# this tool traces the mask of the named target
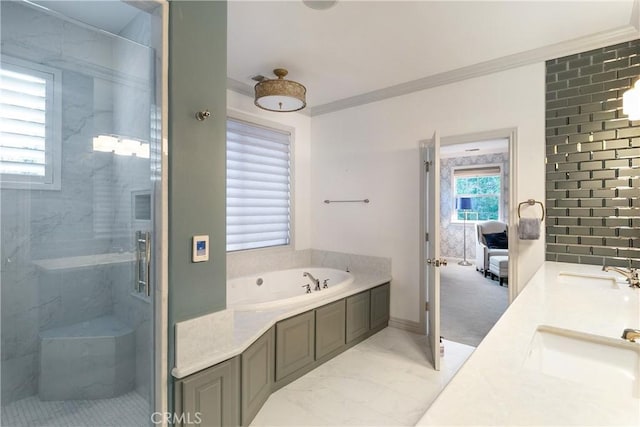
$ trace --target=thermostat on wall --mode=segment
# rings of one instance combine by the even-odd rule
[[[209,235],[200,235],[198,236],[193,236],[192,257],[192,262],[203,262],[209,260]]]

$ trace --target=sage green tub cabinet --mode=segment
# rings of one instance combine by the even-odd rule
[[[371,289],[370,294],[370,330],[375,331],[385,328],[388,324],[390,316],[390,284],[386,284],[381,286]]]
[[[346,344],[345,338],[346,334],[345,322],[346,310],[345,300],[343,299],[333,303],[323,306],[315,310],[315,323],[316,327],[315,348],[315,359],[318,360],[336,353],[343,349]]]
[[[182,422],[175,424],[180,426],[197,425],[202,427],[225,426],[238,426],[240,421],[240,356],[233,358],[180,380],[175,383],[175,413]]]
[[[275,376],[276,382],[285,380],[290,376],[294,377],[297,371],[302,371],[314,361],[315,351],[315,320],[314,311],[312,310],[288,319],[281,321],[276,324],[276,367]]]
[[[175,384],[175,413],[185,421],[178,426],[194,425],[209,426],[246,426],[251,422],[271,393],[296,379],[387,326],[389,319],[390,287],[388,283],[339,300],[278,322],[252,344],[240,355],[179,380]]]
[[[370,329],[370,291],[366,291],[346,298],[346,342],[349,344],[356,342],[366,336]]]
[[[242,365],[241,371],[242,385],[241,401],[242,406],[241,411],[242,425],[247,426],[251,422],[271,393],[274,380],[275,350],[275,328],[272,327],[247,349],[241,355]]]

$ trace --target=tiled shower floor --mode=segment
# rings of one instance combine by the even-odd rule
[[[89,427],[145,427],[150,425],[149,403],[139,394],[134,391],[115,398],[94,400],[56,401],[40,401],[36,395],[6,405],[1,408],[1,427],[42,426]]]

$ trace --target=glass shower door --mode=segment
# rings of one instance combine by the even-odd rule
[[[1,383],[2,425],[18,426],[27,425],[130,426],[149,425],[155,408],[155,292],[157,285],[154,261],[159,250],[161,182],[161,71],[162,18],[159,3],[141,2],[147,9],[138,9],[134,2],[102,1],[29,2],[4,0],[0,4],[0,211]]]

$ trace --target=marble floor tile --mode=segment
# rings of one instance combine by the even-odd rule
[[[336,357],[271,395],[253,421],[251,426],[413,426],[421,417],[439,393],[475,349],[466,345],[445,341],[445,355],[441,363],[441,372],[433,370],[426,337],[394,328],[387,328]]]

